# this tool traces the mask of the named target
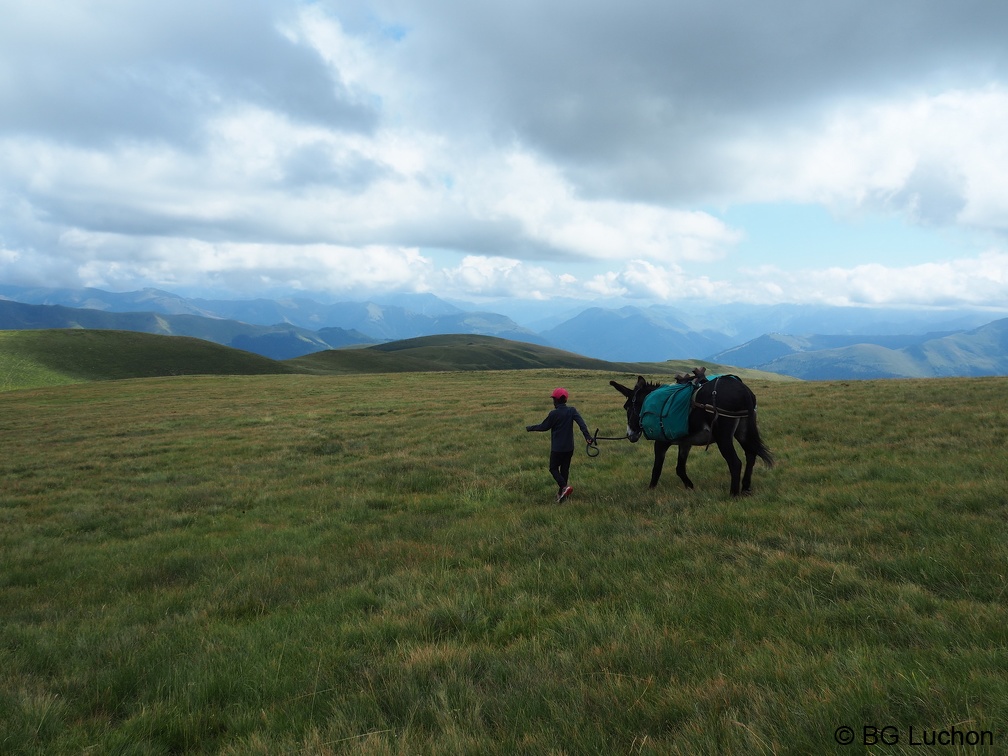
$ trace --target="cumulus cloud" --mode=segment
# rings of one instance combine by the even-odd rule
[[[198,138],[206,118],[248,104],[286,113],[290,117],[350,131],[366,131],[374,127],[376,115],[365,94],[350,90],[333,67],[326,65],[315,48],[282,31],[296,5],[258,0],[184,0],[162,4],[140,4],[126,0],[113,0],[97,5],[40,0],[30,4],[5,0],[0,5],[5,22],[0,27],[0,40],[4,106],[0,111],[0,132],[42,135],[66,142],[103,145],[119,139],[160,140],[185,143]]]
[[[542,267],[528,265],[517,259],[498,257],[475,256],[471,255],[465,257],[456,267],[443,269],[442,273],[447,289],[455,295],[482,298],[511,297],[538,299],[545,299],[556,295],[563,284],[561,279]]]
[[[1005,300],[1002,253],[1008,207],[1002,181],[1008,170],[1008,61],[1008,6],[974,0],[954,6],[939,0],[813,4],[791,0],[699,4],[682,0],[642,0],[621,4],[567,0],[421,4],[399,0],[187,0],[155,6],[121,0],[92,4],[0,1],[0,273],[11,282],[49,278],[122,288],[140,285],[218,285],[252,294],[264,287],[342,291],[386,286],[470,296],[754,299],[992,303]],[[746,229],[722,220],[733,205],[762,203],[820,204],[842,223],[865,212],[894,216],[906,225],[978,234],[974,244],[903,266],[880,259],[870,266],[809,259],[800,273],[769,258],[764,274],[743,269]]]
[[[1004,78],[1008,60],[1001,33],[1008,27],[1008,10],[975,1],[963,6],[905,0],[880,5],[863,0],[825,6],[786,0],[757,4],[736,0],[711,6],[678,0],[643,0],[621,5],[565,1],[468,4],[436,11],[395,0],[374,4],[389,19],[403,19],[408,31],[396,48],[397,58],[424,72],[425,94],[441,118],[464,122],[483,132],[499,125],[498,133],[508,139],[514,134],[577,180],[577,184],[607,195],[695,200],[698,193],[728,191],[736,180],[734,160],[721,158],[723,142],[755,129],[770,145],[796,124],[819,128],[817,115],[843,101],[881,102],[913,92],[981,86]],[[460,107],[441,107],[446,100]]]
[[[895,304],[926,307],[974,306],[1004,311],[1008,302],[1008,252],[991,250],[975,257],[901,266],[878,264],[870,264],[847,267],[831,266],[819,269],[784,270],[770,266],[751,271],[749,285],[744,288],[738,287],[733,296],[740,301],[764,304],[786,301],[796,303],[824,303],[839,306],[882,306]]]
[[[979,89],[874,101],[844,102],[822,113],[817,121],[787,128],[774,141],[769,134],[745,134],[725,143],[725,151],[738,166],[740,180],[733,193],[734,200],[816,202],[843,214],[861,209],[902,212],[909,222],[944,225],[958,223],[974,227],[1004,230],[1008,202],[995,179],[1008,171],[1008,147],[994,135],[1008,130],[1008,87],[989,85]]]
[[[361,248],[319,244],[211,243],[167,238],[146,239],[142,247],[129,237],[74,232],[66,234],[55,251],[15,251],[0,248],[0,278],[11,281],[13,268],[29,268],[34,274],[22,280],[29,285],[77,287],[81,286],[121,290],[146,286],[174,286],[189,289],[216,289],[231,295],[246,295],[250,292],[277,291],[327,292],[345,296],[359,292],[378,293],[391,290],[424,290],[432,275],[431,261],[414,248],[367,246]],[[100,256],[90,252],[98,246],[103,251]]]

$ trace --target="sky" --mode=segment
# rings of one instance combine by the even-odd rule
[[[94,287],[121,292],[150,287],[231,298],[316,292],[337,300],[362,300],[377,292],[420,292],[472,303],[502,300],[664,303],[694,301],[1008,309],[1008,4],[985,0],[764,0],[621,0],[345,0],[0,0],[0,283],[31,286]]]

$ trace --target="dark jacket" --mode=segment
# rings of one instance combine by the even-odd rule
[[[575,407],[564,404],[560,404],[553,409],[541,424],[527,426],[526,431],[551,431],[551,452],[574,452],[574,443],[573,424],[577,422],[587,442],[590,442],[592,437],[585,422]]]

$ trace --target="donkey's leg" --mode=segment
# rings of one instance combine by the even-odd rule
[[[651,479],[649,487],[652,489],[656,487],[660,478],[662,471],[666,455],[670,445],[668,442],[659,442],[654,443],[654,461]]]
[[[741,482],[741,493],[744,495],[751,493],[751,483],[754,466],[758,453],[755,447],[747,437],[747,424],[745,419],[741,420],[735,433],[735,437],[744,450],[746,463]]]
[[[751,494],[751,483],[754,466],[757,455],[754,451],[745,450],[745,454],[746,462],[741,483],[741,494],[746,495]]]
[[[734,439],[735,425],[724,425],[718,424],[722,426],[715,430],[715,434],[717,445],[728,466],[731,478],[730,493],[733,497],[740,494],[740,481],[742,470],[742,463],[735,450]]]
[[[687,462],[692,445],[684,444],[680,444],[678,448],[678,453],[676,471],[677,475],[682,481],[687,489],[691,490],[694,489],[694,484],[688,476],[686,470]]]

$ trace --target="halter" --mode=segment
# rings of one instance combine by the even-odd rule
[[[656,386],[651,386],[648,391],[643,391],[643,388],[635,388],[632,396],[628,398],[628,404],[636,419],[636,424],[639,430],[640,435],[643,435],[643,429],[641,421],[641,412],[643,408],[643,399],[641,397],[642,391],[645,396],[658,387]],[[630,419],[630,414],[628,411],[628,422]],[[627,437],[629,440],[629,432]]]

